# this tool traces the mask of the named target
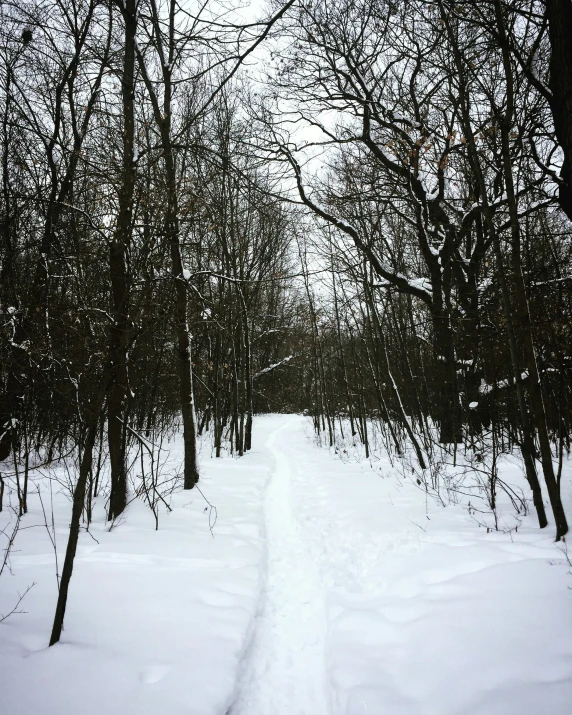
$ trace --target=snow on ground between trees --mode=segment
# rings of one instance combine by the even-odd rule
[[[15,594],[35,582],[22,605],[26,612],[0,624],[0,712],[12,715],[151,715],[367,715],[535,715],[567,711],[572,700],[572,574],[551,530],[537,530],[533,516],[524,517],[517,533],[490,532],[478,527],[462,505],[441,506],[426,498],[415,482],[398,475],[387,461],[344,462],[314,444],[309,423],[299,416],[257,417],[253,452],[239,460],[201,458],[201,489],[217,508],[218,518],[211,537],[205,503],[197,491],[174,494],[172,514],[162,513],[157,533],[151,512],[139,501],[132,502],[123,521],[108,533],[100,504],[89,535],[82,532],[61,644],[47,648],[56,594],[54,558],[36,497],[21,525],[41,525],[20,531],[11,560],[13,574],[0,579],[0,614],[12,607]],[[53,493],[60,565],[65,547],[70,507],[66,495]],[[570,494],[570,466],[562,479],[566,495]],[[505,478],[517,479],[516,468],[505,465]],[[170,463],[181,460],[175,443]]]

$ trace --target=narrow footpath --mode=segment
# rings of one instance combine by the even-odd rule
[[[444,506],[427,497],[410,474],[397,471],[382,453],[372,460],[354,459],[351,442],[336,455],[317,447],[309,421],[297,415],[273,415],[266,420],[274,425],[258,454],[272,469],[263,503],[266,544],[266,577],[251,640],[240,666],[236,699],[228,715],[493,715],[531,715],[567,711],[572,691],[572,660],[569,568],[554,545],[552,534],[539,531],[532,517],[522,518],[517,533],[479,529],[461,503]],[[503,478],[518,480],[509,463],[503,465]],[[508,519],[510,503],[503,506]]]
[[[318,570],[310,555],[299,523],[296,517],[292,493],[292,461],[287,449],[288,439],[284,439],[292,430],[299,431],[299,422],[290,418],[270,434],[265,447],[274,457],[275,467],[265,495],[265,522],[267,541],[267,577],[260,613],[256,620],[253,640],[245,656],[239,687],[239,698],[230,711],[231,715],[329,715],[330,710],[326,693],[325,645],[326,623],[323,594],[320,589]]]

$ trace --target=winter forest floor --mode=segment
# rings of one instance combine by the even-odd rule
[[[172,494],[172,511],[161,513],[158,532],[150,510],[139,499],[132,502],[123,521],[110,531],[99,503],[89,534],[82,534],[72,582],[62,643],[47,649],[56,594],[55,557],[38,496],[33,494],[11,557],[11,572],[0,579],[0,614],[10,610],[16,595],[34,582],[18,613],[0,624],[0,714],[5,715],[503,715],[539,715],[568,712],[572,698],[572,573],[561,546],[554,543],[552,530],[538,531],[533,516],[522,517],[518,530],[486,532],[461,504],[442,507],[386,460],[345,461],[316,445],[308,419],[297,416],[274,415],[255,419],[254,450],[242,459],[212,459],[203,445],[200,489],[216,510],[216,516],[198,491]],[[50,523],[52,507],[60,569],[71,507],[63,489],[54,480],[50,499],[49,480],[55,473],[36,476]],[[175,439],[163,469],[176,468],[181,456]],[[564,486],[570,492],[570,468]]]

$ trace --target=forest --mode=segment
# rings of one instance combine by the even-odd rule
[[[50,606],[50,646],[61,641],[77,556],[96,521],[110,536],[122,530],[135,501],[145,506],[159,532],[178,498],[204,498],[211,528],[218,511],[209,500],[206,460],[250,464],[256,427],[271,415],[303,415],[315,442],[340,461],[385,459],[423,495],[446,506],[468,499],[468,513],[489,531],[516,537],[521,519],[562,550],[568,533],[572,408],[572,2],[563,0],[277,0],[251,5],[232,0],[4,0],[0,4],[0,493],[0,589],[6,587],[21,537],[39,503],[56,558],[57,594]],[[65,530],[56,548],[53,499],[50,509],[37,477],[48,474],[51,488],[65,492]],[[181,447],[177,469],[161,469],[161,448],[175,440]],[[512,459],[523,482],[517,489],[502,469]],[[5,610],[18,616],[23,596],[19,591]],[[251,715],[297,712],[270,705]],[[504,530],[502,515],[508,507],[516,520]]]

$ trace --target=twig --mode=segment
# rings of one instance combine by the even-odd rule
[[[199,492],[209,507],[209,528],[214,539],[213,529],[216,523],[217,519],[217,510],[215,506],[210,503],[203,493],[199,487],[195,483],[195,487]],[[211,522],[213,512],[214,510],[214,521]]]
[[[16,516],[16,522],[13,530],[11,534],[8,538],[8,543],[5,549],[3,560],[0,569],[0,575],[2,574],[5,568],[9,562],[9,556],[19,529],[20,520],[21,518],[18,513]],[[5,529],[1,533],[5,535]]]
[[[34,581],[32,584],[27,587],[23,594],[18,594],[18,600],[15,605],[10,612],[4,615],[0,613],[0,624],[12,615],[28,613],[22,610],[17,610],[20,604],[27,594],[35,585],[36,585]]]
[[[56,578],[59,592],[60,580],[58,559],[55,535],[55,530],[53,506],[53,498],[52,501],[52,508],[51,512],[52,520],[52,531],[50,531],[41,493],[39,485],[37,488],[37,492],[41,506],[44,518],[44,524],[52,545],[54,551],[56,568]],[[50,483],[50,492],[51,490],[51,480]]]

